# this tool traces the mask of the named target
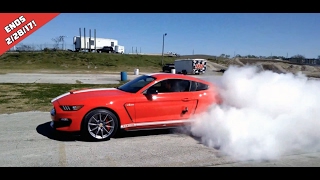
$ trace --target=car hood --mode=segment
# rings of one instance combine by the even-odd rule
[[[71,102],[82,100],[89,98],[105,97],[109,97],[120,96],[128,93],[114,88],[86,88],[88,89],[84,89],[70,90],[70,91],[55,98],[51,100],[52,104],[54,101],[73,101]]]

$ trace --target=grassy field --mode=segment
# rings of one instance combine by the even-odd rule
[[[20,71],[28,72],[33,70],[36,71],[44,70],[63,71],[94,71],[100,72],[103,71],[134,71],[134,69],[138,68],[142,71],[146,69],[149,70],[161,70],[162,57],[160,56],[129,55],[124,54],[90,53],[61,52],[60,52],[32,52],[28,53],[8,53],[0,57],[0,72],[5,73],[9,71]],[[164,57],[163,59],[164,63],[174,62],[174,57]]]
[[[0,73],[17,72],[35,72],[52,71],[73,73],[74,72],[85,72],[89,71],[90,73],[113,72],[128,71],[132,72],[136,69],[138,69],[142,72],[159,72],[162,68],[162,59],[164,64],[167,63],[173,63],[175,59],[182,58],[205,58],[212,61],[219,61],[216,57],[204,55],[194,55],[178,57],[166,57],[151,55],[119,54],[95,53],[88,53],[70,52],[31,52],[9,53],[3,54],[0,58]]]
[[[114,85],[112,84],[62,84],[12,84],[7,83],[3,84],[0,84],[0,114],[7,113],[23,112],[32,111],[49,111],[52,107],[50,101],[54,98],[73,89],[90,88],[99,88],[116,87],[124,83],[123,81],[122,83]]]

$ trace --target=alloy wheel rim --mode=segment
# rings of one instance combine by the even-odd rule
[[[88,122],[88,131],[91,136],[97,139],[104,139],[110,136],[114,130],[115,126],[115,123],[113,118],[107,113],[97,113],[90,118]]]

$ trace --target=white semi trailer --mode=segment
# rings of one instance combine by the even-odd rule
[[[113,47],[114,50],[116,45],[117,47],[118,45],[118,40],[112,39],[101,38],[87,37],[83,37],[83,35],[80,39],[80,36],[75,36],[73,42],[73,43],[75,46],[75,51],[88,50],[88,51],[93,50],[101,49],[105,46],[109,46]]]

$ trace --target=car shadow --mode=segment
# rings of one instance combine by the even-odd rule
[[[77,141],[81,140],[81,138],[78,134],[74,133],[69,133],[56,131],[50,126],[50,122],[46,122],[46,123],[41,124],[37,126],[36,131],[40,134],[50,139],[56,140],[59,141]]]
[[[50,121],[45,123],[41,124],[36,127],[36,131],[40,134],[50,139],[58,141],[82,141],[89,142],[89,141],[81,137],[79,133],[74,133],[62,132],[54,130],[50,125]],[[131,131],[127,131],[119,130],[113,138],[115,139],[132,137],[147,136],[151,136],[169,134],[179,133],[183,133],[185,132],[181,132],[176,128],[171,128],[169,129],[161,129],[149,130]]]
[[[153,130],[147,130],[131,131],[127,131],[121,130],[116,134],[114,138],[116,139],[123,138],[133,137],[146,136],[153,136],[158,135],[171,134],[175,133],[174,130],[175,129],[155,129]]]

